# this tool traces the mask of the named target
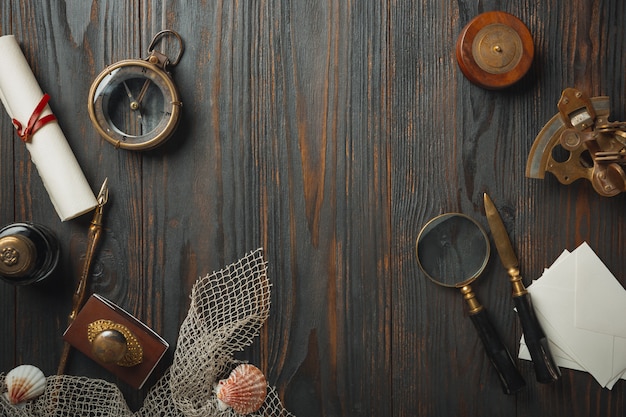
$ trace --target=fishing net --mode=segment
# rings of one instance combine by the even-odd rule
[[[0,395],[0,415],[13,417],[30,416],[63,417],[77,416],[136,417],[178,416],[185,417],[216,416],[238,416],[231,408],[221,412],[213,389],[216,383],[227,375],[240,362],[234,359],[234,353],[251,344],[269,315],[270,299],[270,284],[262,248],[246,254],[243,258],[219,271],[199,278],[192,289],[190,306],[187,317],[182,323],[172,365],[148,392],[141,409],[133,413],[127,405],[122,393],[115,384],[103,380],[69,375],[56,375],[47,377],[47,385],[44,394],[36,399],[19,405],[11,405],[4,395]],[[262,407],[253,415],[275,417],[293,416],[282,405],[275,388],[268,386],[268,394]],[[6,393],[5,374],[0,373],[0,392]]]

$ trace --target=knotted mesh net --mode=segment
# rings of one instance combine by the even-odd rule
[[[179,416],[183,417],[210,416],[238,416],[231,408],[220,411],[217,398],[213,390],[216,383],[227,375],[240,362],[234,359],[234,354],[252,343],[269,314],[271,285],[267,276],[267,265],[263,258],[263,249],[258,249],[247,254],[243,258],[219,271],[199,278],[193,286],[188,314],[181,326],[172,364],[165,373],[149,391],[140,410],[134,412],[130,410],[119,388],[111,382],[78,376],[62,375],[49,376],[44,394],[34,400],[18,405],[11,405],[4,395],[0,396],[0,415],[13,417],[30,416],[63,417],[77,416],[136,417]],[[275,388],[270,386],[263,406],[252,416],[286,417],[292,416],[282,405]],[[0,392],[6,393],[5,374],[0,373]]]

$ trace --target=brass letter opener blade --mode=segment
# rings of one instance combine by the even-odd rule
[[[558,380],[560,376],[560,370],[556,365],[550,352],[547,339],[535,315],[529,294],[523,284],[519,269],[519,263],[503,222],[491,198],[485,192],[484,197],[484,203],[486,215],[494,240],[496,248],[503,265],[509,274],[512,287],[512,294],[514,302],[523,331],[525,342],[531,356],[535,369],[537,382],[548,383]]]

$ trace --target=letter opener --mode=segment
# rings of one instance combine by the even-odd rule
[[[530,296],[523,283],[519,268],[519,262],[512,245],[503,222],[491,198],[485,192],[484,197],[484,203],[486,215],[494,240],[497,251],[504,267],[508,272],[512,286],[512,294],[514,302],[523,330],[525,342],[528,348],[534,365],[537,381],[541,383],[548,383],[558,380],[560,376],[560,371],[555,362],[549,349],[548,341],[538,321],[532,306]]]

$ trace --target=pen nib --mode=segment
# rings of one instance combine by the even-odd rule
[[[98,206],[102,207],[103,206],[107,203],[109,195],[108,184],[108,177],[106,177],[102,185],[99,193],[97,197],[98,205]]]

